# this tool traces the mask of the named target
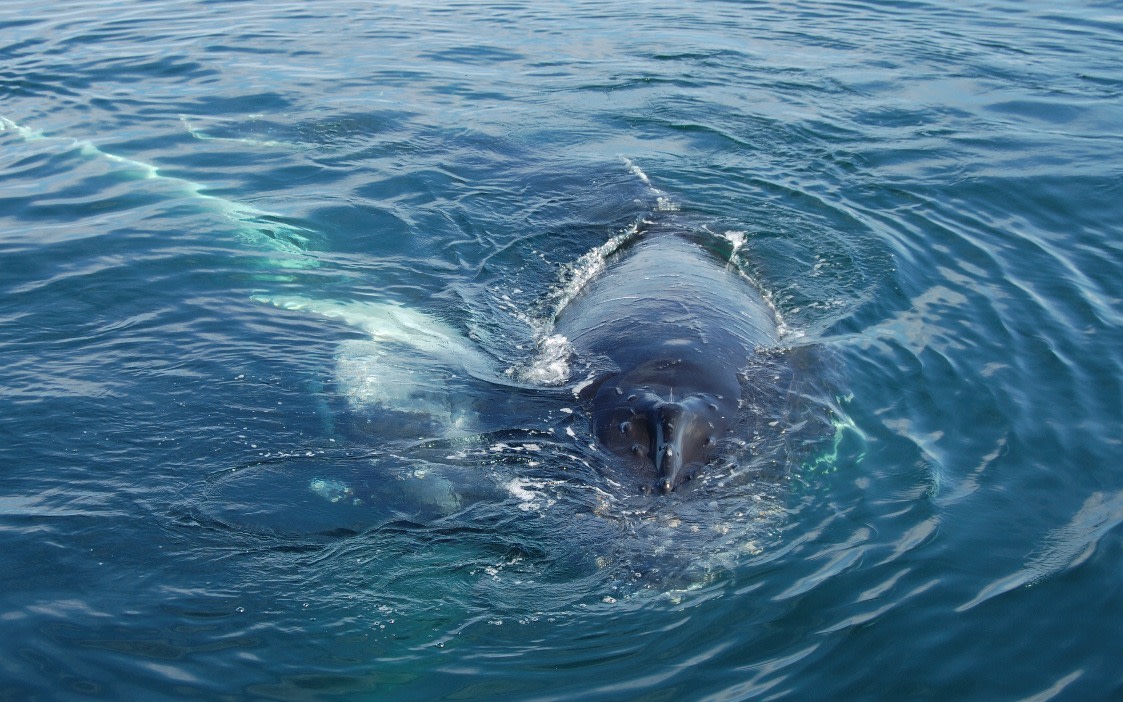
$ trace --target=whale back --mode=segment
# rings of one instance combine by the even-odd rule
[[[581,394],[589,400],[593,429],[601,445],[630,464],[638,473],[654,475],[642,484],[666,492],[673,490],[709,459],[713,449],[736,423],[741,393],[739,375],[759,348],[774,346],[779,339],[775,317],[759,291],[740,272],[690,237],[661,230],[648,233],[606,261],[605,272],[591,281],[557,316],[554,329],[567,338],[590,379]]]
[[[681,357],[736,365],[737,357],[777,343],[778,333],[774,315],[755,286],[730,265],[696,241],[673,233],[648,234],[609,259],[602,274],[592,280],[557,316],[554,328],[568,339],[580,356],[597,355],[624,366],[637,365],[656,356]]]

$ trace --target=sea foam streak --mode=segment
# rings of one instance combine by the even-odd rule
[[[181,178],[160,174],[158,166],[105,151],[89,140],[64,137],[51,137],[0,115],[0,132],[11,132],[27,142],[44,142],[63,152],[73,150],[89,158],[100,158],[119,165],[143,179],[159,179],[202,201],[228,219],[236,223],[236,235],[251,248],[284,255],[276,259],[271,259],[270,264],[280,268],[305,269],[317,267],[316,259],[308,255],[310,230],[285,222],[282,215],[208,194],[204,185]]]

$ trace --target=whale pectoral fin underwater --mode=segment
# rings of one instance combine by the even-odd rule
[[[468,373],[485,379],[495,375],[494,363],[487,355],[461,333],[432,316],[398,304],[379,302],[347,302],[292,296],[278,296],[255,295],[252,300],[287,310],[307,312],[343,322],[368,334],[371,341],[383,344],[392,344],[427,358],[437,365],[463,369]]]
[[[360,301],[348,302],[292,296],[259,296],[253,300],[287,310],[310,313],[342,322],[365,333],[366,338],[342,341],[336,356],[336,382],[352,408],[362,415],[382,410],[423,419],[429,430],[448,436],[471,432],[477,423],[477,413],[471,403],[471,394],[458,391],[462,384],[479,379],[489,383],[496,375],[493,361],[464,335],[431,315],[398,304]]]

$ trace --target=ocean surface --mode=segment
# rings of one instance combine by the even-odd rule
[[[189,0],[39,3],[11,0],[0,6],[0,700],[751,700],[1090,700],[1123,698],[1123,11],[1117,2],[701,2],[212,2]],[[735,436],[688,490],[645,496],[594,439],[567,344],[552,328],[554,315],[650,226],[682,230],[764,295],[781,334],[745,376],[751,389]]]

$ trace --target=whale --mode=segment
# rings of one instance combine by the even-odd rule
[[[592,279],[555,314],[554,329],[567,340],[584,377],[574,392],[586,405],[597,442],[639,479],[643,493],[672,493],[698,474],[739,424],[746,370],[754,355],[777,346],[779,334],[776,316],[758,288],[734,265],[713,250],[714,234],[686,231],[672,223],[650,225],[647,229],[609,256],[601,273]]]
[[[584,377],[575,388],[587,407],[596,441],[642,477],[643,491],[673,492],[711,460],[723,440],[734,434],[744,415],[745,371],[760,351],[777,345],[777,318],[757,288],[725,257],[714,252],[717,236],[671,223],[642,220],[642,230],[629,228],[582,257],[605,264],[602,272],[584,284],[558,308],[551,307],[554,328],[576,354]],[[464,438],[488,433],[496,397],[475,392],[480,386],[524,396],[574,379],[566,363],[535,364],[525,378],[519,368],[498,368],[496,355],[440,317],[390,299],[335,300],[290,293],[295,284],[308,280],[297,274],[321,269],[323,261],[313,247],[320,234],[290,217],[213,195],[205,185],[163,173],[156,165],[106,151],[90,140],[48,135],[0,115],[0,130],[48,152],[103,161],[122,178],[152,180],[231,222],[236,239],[252,252],[253,301],[290,311],[308,312],[348,324],[365,336],[340,342],[335,383],[354,415],[377,419],[377,432],[394,432],[393,422],[404,425],[396,435]],[[656,201],[652,217],[678,211],[678,206],[626,157],[623,162]],[[333,503],[347,493],[332,481],[316,478],[310,488]],[[189,134],[197,139],[211,139],[182,117]],[[554,361],[554,345],[547,344],[546,361]],[[540,331],[537,314],[528,325]]]

